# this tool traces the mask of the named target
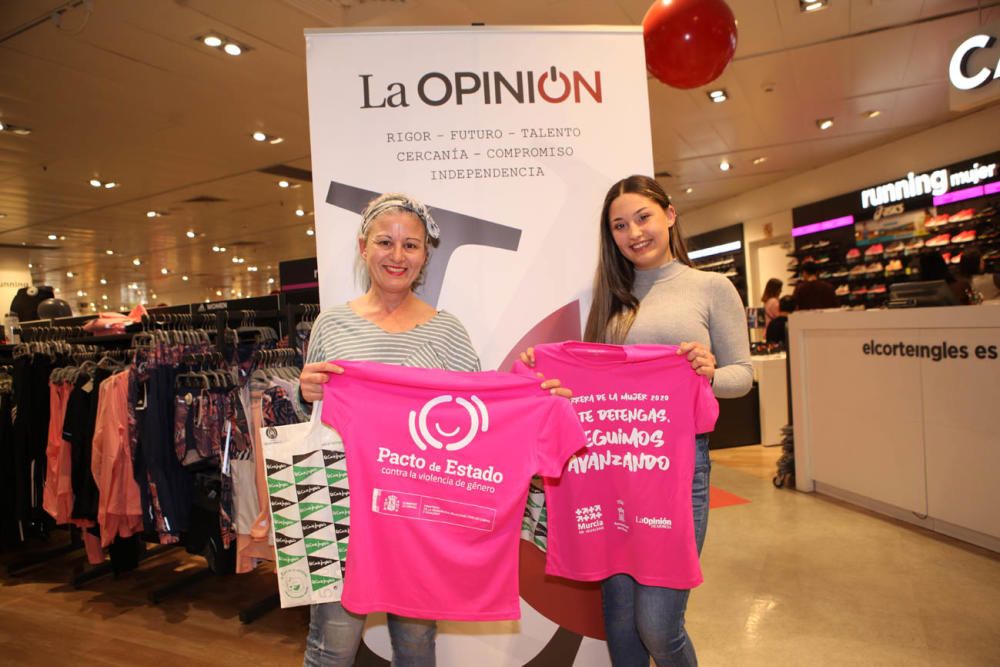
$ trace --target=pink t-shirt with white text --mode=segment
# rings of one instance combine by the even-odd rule
[[[346,370],[325,385],[322,420],[337,430],[344,441],[352,499],[347,564],[342,604],[355,614],[384,611],[415,618],[458,620],[503,620],[519,618],[518,547],[522,514],[531,477],[536,474],[557,477],[567,459],[584,445],[583,432],[570,402],[540,390],[538,379],[494,371],[470,373],[396,366],[370,362],[334,361]]]
[[[587,448],[570,458],[560,479],[546,478],[545,486],[548,520],[546,573],[580,581],[601,580],[618,573],[628,573],[641,584],[683,589],[695,587],[703,581],[693,531],[692,486],[695,458],[695,435],[712,431],[720,409],[707,379],[695,373],[685,356],[676,354],[676,346],[648,345],[621,346],[572,342],[536,346],[534,370],[518,362],[514,370],[527,375],[540,372],[574,390],[573,403],[587,437]]]

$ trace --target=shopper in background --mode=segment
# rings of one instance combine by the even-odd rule
[[[313,326],[308,355],[300,377],[300,400],[310,404],[323,398],[323,386],[332,375],[344,373],[342,368],[328,361],[334,359],[372,361],[407,366],[472,372],[480,370],[480,362],[463,325],[453,314],[438,310],[413,294],[422,281],[432,247],[437,246],[440,230],[424,205],[405,195],[389,193],[372,200],[363,213],[358,240],[357,275],[366,293],[349,303],[338,305],[320,314]],[[365,628],[365,616],[351,613],[338,602],[312,605],[304,666],[309,667],[352,666]],[[393,665],[408,667],[427,667],[435,664],[436,622],[388,614],[388,628],[393,650]],[[567,397],[569,391],[559,388],[559,380],[542,381],[542,388]]]
[[[769,343],[785,343],[788,316],[796,310],[796,305],[795,298],[789,294],[780,298],[779,303],[779,310],[778,314],[767,327],[765,334],[765,340]]]
[[[943,281],[947,283],[951,290],[953,297],[953,303],[957,305],[967,305],[969,301],[966,284],[959,282],[950,270],[946,261],[940,252],[932,251],[921,254],[919,259],[920,277],[922,281]]]
[[[770,278],[765,285],[761,301],[763,305],[765,319],[764,324],[765,329],[769,326],[773,319],[779,316],[779,299],[783,286],[783,282],[777,278]]]
[[[835,288],[828,282],[819,278],[817,266],[815,262],[807,260],[801,264],[801,279],[794,291],[793,295],[795,299],[797,310],[805,310],[835,308],[839,307],[839,301],[836,295]]]
[[[600,221],[600,252],[593,299],[584,335],[585,341],[616,344],[651,344],[678,345],[678,354],[685,354],[695,372],[710,379],[717,397],[732,398],[746,394],[752,386],[752,369],[743,303],[734,286],[722,275],[692,268],[675,211],[666,193],[652,177],[631,176],[613,185],[606,195]],[[627,574],[617,574],[602,582],[604,617],[612,663],[618,667],[648,666],[651,656],[659,667],[697,665],[696,651],[685,629],[684,616],[690,591],[640,584]],[[692,495],[696,545],[700,555],[707,527],[710,465],[707,434],[699,434],[691,444],[696,451]],[[520,358],[529,365],[535,364],[530,347]]]

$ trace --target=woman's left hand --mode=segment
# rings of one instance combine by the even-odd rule
[[[571,398],[573,394],[571,389],[561,386],[560,380],[554,379],[545,380],[543,375],[541,373],[537,373],[538,377],[543,378],[541,385],[542,390],[547,390],[550,394],[567,398]]]
[[[678,347],[677,354],[685,354],[691,363],[693,370],[698,374],[707,377],[711,383],[713,379],[716,368],[716,359],[709,349],[699,342],[682,342]]]

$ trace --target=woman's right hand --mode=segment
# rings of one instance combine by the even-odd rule
[[[533,347],[528,347],[526,350],[520,353],[520,360],[526,365],[531,368],[534,368],[535,364],[534,350]]]
[[[312,403],[323,398],[323,387],[329,379],[331,374],[342,374],[345,369],[330,362],[306,363],[300,374],[300,391],[303,399],[307,402]]]

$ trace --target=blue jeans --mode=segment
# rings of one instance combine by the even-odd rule
[[[626,574],[617,574],[602,582],[603,610],[609,650],[614,667],[648,667],[651,656],[658,667],[693,667],[697,665],[697,659],[693,645],[685,630],[684,618],[689,591],[642,585]],[[696,454],[692,491],[692,499],[696,546],[700,556],[706,533],[708,518],[710,465],[707,435],[700,435],[695,438]]]
[[[303,667],[350,667],[354,663],[363,633],[366,617],[348,611],[338,601],[310,606],[310,625]],[[436,622],[402,617],[388,613],[388,629],[393,651],[392,665],[399,667],[433,667],[435,663]]]

